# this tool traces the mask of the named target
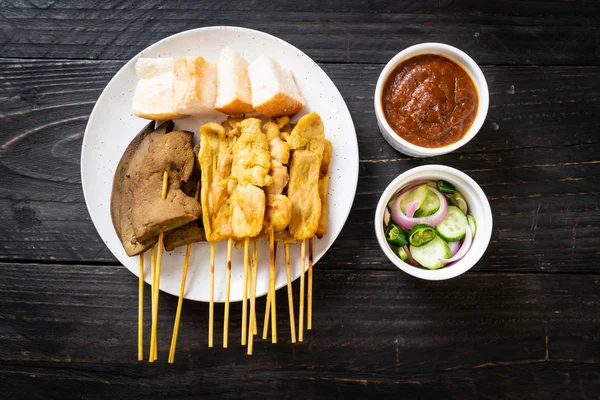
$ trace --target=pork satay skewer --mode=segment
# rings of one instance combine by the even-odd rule
[[[231,213],[231,228],[233,238],[237,240],[245,239],[245,254],[250,239],[259,235],[263,228],[266,205],[266,196],[262,188],[271,184],[273,179],[268,175],[271,165],[266,137],[261,128],[261,120],[254,118],[247,118],[235,124],[234,130],[240,131],[240,136],[235,140],[232,153],[233,157],[231,179],[237,183],[230,197]],[[250,354],[255,326],[255,321],[251,321],[251,328],[248,334],[249,355]],[[254,301],[251,311],[250,319],[255,320],[255,298],[250,301]],[[248,317],[246,312],[244,319]],[[255,280],[256,276],[250,279]]]
[[[160,232],[158,239],[156,262],[155,281],[155,285],[153,294],[155,305],[153,312],[153,319],[151,337],[151,341],[154,353],[149,362],[154,362],[157,358],[157,335],[158,311],[159,292],[163,247],[164,233]],[[168,184],[168,172],[164,171],[163,175],[162,196],[161,195],[162,201],[166,199]]]
[[[249,239],[257,236],[262,232],[265,215],[266,203],[266,195],[262,188],[271,184],[273,180],[269,175],[271,164],[266,136],[261,129],[261,120],[254,118],[247,118],[236,124],[232,131],[241,133],[234,142],[232,151],[233,157],[231,172],[231,181],[235,183],[235,188],[232,192],[229,201],[231,208],[231,230],[234,240],[245,240],[245,247],[249,246]],[[242,317],[247,319],[247,314]]]
[[[316,233],[317,238],[321,239],[325,235],[327,228],[328,200],[327,196],[329,181],[329,167],[333,151],[331,142],[324,138],[309,142],[309,150],[323,153],[320,165],[319,180],[318,185],[319,195],[321,202],[321,213],[318,226]],[[313,238],[311,237],[309,241],[308,297],[307,331],[312,329],[312,324],[313,292],[312,288],[313,284]]]
[[[247,316],[247,302],[249,283],[248,277],[249,269],[249,236],[244,239],[244,261],[243,280],[242,285],[243,289],[242,316],[241,345],[246,345]],[[230,300],[229,301],[231,268],[231,248],[233,244],[233,239],[230,235],[227,237],[228,241],[227,282],[225,312],[224,339],[224,347],[227,347],[228,338],[225,337],[228,333],[228,327]],[[229,117],[221,125],[219,136],[220,141],[227,137],[231,139],[239,134],[240,128],[239,122],[242,120],[235,118]],[[245,183],[240,181],[238,176],[233,177],[230,172],[229,180],[227,184],[228,192],[231,195],[238,183]],[[235,157],[234,150],[231,148],[231,154]],[[229,215],[229,222],[231,225],[231,215]],[[230,208],[236,204],[229,204]],[[232,191],[229,190],[232,186]]]
[[[318,191],[318,182],[321,156],[309,150],[295,150],[290,165],[290,181],[288,189],[288,195],[292,203],[292,217],[289,228],[291,235],[297,240],[301,240],[300,300],[299,305],[299,324],[298,341],[302,342],[304,337],[304,310],[306,255],[306,240],[314,236],[318,227],[321,211],[321,203]]]
[[[233,240],[231,233],[231,211],[229,201],[230,196],[231,171],[233,158],[232,151],[232,142],[233,136],[228,133],[223,125],[215,123],[209,123],[200,127],[200,149],[198,157],[202,171],[201,186],[203,223],[207,239],[211,243],[211,253],[215,242],[227,239],[226,294],[224,314],[223,347],[227,348],[228,344],[231,268],[231,259]],[[214,269],[214,261],[211,261],[211,268]],[[213,344],[209,339],[209,345]],[[214,279],[212,274],[210,279]]]
[[[198,158],[202,171],[201,182],[201,200],[203,224],[207,240],[210,244],[210,267],[211,271],[208,340],[208,346],[213,348],[214,340],[214,315],[215,243],[229,237],[230,223],[228,199],[229,195],[227,188],[231,173],[231,139],[227,134],[225,127],[217,123],[209,123],[200,127],[200,147]]]
[[[182,280],[180,286],[180,291],[177,308],[172,339],[169,357],[168,362],[173,363],[174,359],[174,355],[176,348],[181,313],[184,294],[191,251],[191,243],[186,244],[186,252],[184,261],[184,265],[182,273]],[[198,180],[196,184],[194,199],[198,201],[200,189],[200,180]]]
[[[311,238],[316,231],[321,211],[321,204],[318,193],[318,177],[320,160],[318,156],[306,150],[296,150],[292,157],[290,168],[290,182],[288,192],[289,197],[292,202],[292,219],[290,223],[290,232],[296,240],[301,240],[301,256],[300,287],[298,335],[298,341],[302,342],[304,338],[304,311],[305,289],[306,254],[306,240]]]
[[[143,360],[143,320],[144,286],[144,253],[139,255],[139,292],[138,325],[138,361]]]
[[[280,128],[289,122],[289,118],[285,118],[281,121],[265,123],[264,128],[269,145],[271,164],[269,174],[274,182],[264,190],[267,195],[267,207],[265,213],[265,225],[263,230],[269,239],[270,255],[270,264],[269,287],[266,306],[263,339],[267,338],[269,318],[272,326],[272,342],[277,344],[276,309],[275,283],[276,279],[275,272],[276,246],[273,233],[283,231],[288,225],[291,218],[291,202],[283,193],[289,179],[286,163],[289,161],[289,145],[280,138],[281,133]]]
[[[320,238],[325,234],[327,218],[327,199],[328,171],[332,150],[331,144],[325,137],[323,124],[319,115],[313,112],[302,117],[291,132],[288,142],[291,148],[295,150],[290,167],[290,186],[288,193],[293,205],[293,213],[290,225],[290,232],[295,239],[302,240],[302,265],[300,302],[302,303],[300,311],[303,315],[303,303],[304,291],[302,285],[302,278],[306,267],[305,263],[306,239],[309,239],[309,270],[308,277],[309,281],[308,306],[308,327],[312,329],[312,239],[315,234]],[[304,318],[301,314],[299,324],[299,341],[303,341],[303,332]]]

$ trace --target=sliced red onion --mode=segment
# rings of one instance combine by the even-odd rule
[[[401,196],[405,193],[412,189],[420,185],[418,183],[414,183],[412,184],[407,186],[400,191],[393,195],[388,202],[388,207],[392,209],[392,205],[397,198]]]
[[[449,259],[439,258],[440,261],[446,263],[450,263],[458,261],[464,257],[467,253],[471,246],[473,239],[472,231],[467,224],[465,237],[462,245],[456,254]]]
[[[393,196],[391,198],[388,202],[388,207],[391,208],[393,203],[394,203],[397,198],[403,195],[414,188],[421,185],[420,183],[414,183],[405,187],[400,191],[398,192]]]
[[[448,244],[451,251],[451,256],[454,256],[459,250],[461,246],[461,245],[460,241],[456,241],[452,242],[449,242]]]
[[[430,187],[429,190],[435,193],[438,197],[440,201],[440,206],[437,212],[430,216],[415,218],[412,217],[416,210],[412,210],[408,207],[414,203],[409,203],[407,210],[407,216],[402,212],[400,206],[400,202],[407,192],[396,198],[391,207],[391,212],[392,220],[403,229],[408,231],[418,224],[426,224],[430,226],[435,227],[445,219],[448,209],[447,198],[436,189]]]
[[[411,190],[423,184],[424,183],[412,183],[403,188],[398,194],[398,196],[401,196]]]
[[[403,188],[402,190],[398,192],[393,196],[392,196],[390,201],[388,201],[388,207],[391,208],[393,203],[398,197],[403,195],[413,189],[423,184],[424,183],[411,183]],[[435,185],[434,188],[436,187]]]
[[[417,265],[417,263],[412,256],[410,252],[408,244],[407,246],[406,244],[403,248],[407,255],[409,263],[413,265]]]
[[[409,218],[413,218],[414,215],[419,205],[419,202],[417,201],[413,201],[407,205],[407,212],[406,216]]]

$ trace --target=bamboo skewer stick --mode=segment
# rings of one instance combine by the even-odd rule
[[[296,335],[295,320],[293,304],[293,295],[291,278],[290,267],[289,247],[287,243],[284,246],[285,260],[286,270],[287,284],[288,302],[290,323],[290,327],[291,339],[292,343],[296,343]]]
[[[152,297],[154,297],[154,292],[158,286],[157,282],[158,276],[156,272],[157,262],[158,251],[158,247],[157,247],[155,260],[154,271],[155,272],[153,285],[152,287],[154,291],[151,294]],[[157,360],[157,340],[154,341],[153,350],[153,360]],[[157,310],[158,304],[153,298],[154,304],[154,306]],[[156,314],[156,318],[158,318],[158,314]]]
[[[304,298],[305,276],[304,278],[305,272],[305,265],[306,243],[306,239],[303,239],[301,246],[301,261],[300,284],[300,290],[299,313],[299,326],[298,341],[303,343],[304,318]]]
[[[158,239],[156,261],[155,282],[155,286],[153,295],[155,300],[155,306],[154,310],[151,343],[152,341],[155,348],[154,352],[154,356],[151,361],[152,362],[157,359],[157,336],[156,329],[157,331],[158,313],[159,290],[160,284],[160,275],[162,260],[164,233],[160,232]],[[162,201],[166,199],[168,184],[168,172],[164,171],[163,175],[162,196],[161,195]]]
[[[253,351],[254,331],[256,328],[256,301],[256,288],[258,256],[258,250],[257,243],[258,242],[254,241],[253,246],[253,258],[251,278],[251,287],[250,300],[251,316],[250,323],[251,327],[248,331],[248,341],[247,354],[251,356]]]
[[[151,310],[152,326],[154,323],[154,311],[155,305],[154,298],[155,278],[156,256],[156,246],[153,246],[151,250],[151,296],[150,294],[151,300]],[[151,332],[151,336],[149,354],[149,361],[152,361],[154,358],[154,354],[155,350],[152,339],[152,330]]]
[[[156,290],[157,284],[156,264],[157,260],[156,256],[155,255],[154,268],[154,279],[152,287],[151,297],[153,297],[154,308],[157,308],[157,302],[155,302],[154,295],[154,290]],[[153,360],[157,360],[157,342],[155,339],[154,343],[152,351],[153,351]],[[157,249],[157,253],[158,255],[158,251]]]
[[[245,289],[247,293],[247,302],[250,302],[251,291],[252,273],[252,263],[253,263],[252,259],[251,248],[250,249],[251,244],[249,242],[248,247],[248,277],[246,281],[246,287]],[[255,318],[254,312],[253,314],[251,309],[248,304],[247,314],[249,315],[249,319]],[[248,333],[252,333],[252,321],[249,321],[248,326],[247,324]],[[246,338],[246,345],[247,343],[247,336]]]
[[[246,236],[244,244],[244,261],[243,284],[243,293],[242,316],[241,346],[246,345],[247,339],[247,307],[248,287],[248,283],[249,261],[250,255],[249,238]]]
[[[253,242],[252,266],[251,268],[254,268],[254,272],[253,272],[255,280],[254,281],[254,286],[252,286],[252,282],[250,282],[250,293],[254,293],[254,300],[255,298],[255,294],[256,290],[255,289],[257,268],[258,262],[258,245],[255,239]],[[253,327],[252,332],[253,336],[258,334],[256,314],[256,308],[254,307],[251,311],[251,315]]]
[[[273,305],[275,296],[274,266],[275,264],[277,249],[277,242],[273,243],[270,243],[270,252],[271,256],[270,265],[272,269],[270,272],[270,277],[265,308],[265,317],[263,327],[263,333],[262,337],[264,341],[268,338],[269,322],[275,327],[275,341],[272,341],[272,343],[277,343],[276,323],[274,324],[272,320],[273,316],[271,309]]]
[[[143,360],[143,314],[144,292],[144,252],[139,257],[139,292],[138,325],[138,361]]]
[[[191,246],[189,243],[186,247],[186,253],[184,263],[184,267],[182,275],[182,281],[180,285],[180,291],[176,314],[172,339],[168,361],[168,363],[173,363],[176,346],[180,320],[182,306],[186,280],[189,263],[189,259],[191,251]]]
[[[227,262],[226,291],[226,295],[224,315],[223,345],[223,349],[228,347],[228,330],[229,316],[230,294],[231,272],[231,265],[232,251],[233,239],[229,237],[227,244]]]
[[[210,242],[210,294],[209,317],[208,347],[211,348],[213,347],[214,321],[214,272],[215,250],[215,246],[214,242]]]
[[[166,171],[164,171],[163,175],[163,179],[162,192],[161,199],[164,200],[166,199],[168,188],[168,172]]]
[[[265,309],[265,313],[263,327],[262,340],[266,340],[268,336],[269,323],[270,319],[271,299],[270,283],[269,286],[266,300]]]
[[[275,344],[277,343],[277,337],[276,314],[276,304],[275,281],[275,260],[274,237],[274,233],[272,227],[270,230],[269,247],[270,245],[270,285],[269,289],[271,293],[271,321],[272,329],[271,333],[272,339],[272,343]]]
[[[313,273],[313,238],[309,238],[309,245],[308,268],[308,300],[307,323],[307,330],[312,330],[312,295]]]
[[[186,253],[184,261],[184,266],[182,274],[182,279],[180,287],[180,291],[177,308],[172,339],[169,357],[168,362],[173,364],[177,340],[182,306],[189,263],[189,260],[191,252],[191,243],[186,245]],[[200,191],[200,180],[198,180],[196,185],[196,189],[194,197],[196,201],[198,200]]]

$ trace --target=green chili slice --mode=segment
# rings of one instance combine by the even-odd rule
[[[443,180],[439,180],[438,182],[437,180],[437,189],[441,192],[447,194],[453,194],[457,191],[454,185],[450,183]]]
[[[403,231],[400,227],[393,223],[390,223],[387,227],[385,231],[385,237],[388,243],[395,246],[399,247],[404,246],[408,243],[408,237],[407,233]]]
[[[436,232],[434,228],[428,225],[424,224],[418,224],[412,228],[409,234],[409,241],[412,246],[419,247],[424,245],[428,243],[433,240],[436,236]]]

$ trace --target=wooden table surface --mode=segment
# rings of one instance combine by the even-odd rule
[[[455,3],[448,1],[262,1],[87,1],[0,1],[0,351],[0,392],[2,398],[188,398],[206,394],[221,398],[343,398],[384,396],[399,398],[600,398],[600,3],[573,1],[500,1]],[[346,100],[356,127],[360,153],[360,178],[352,212],[337,241],[315,269],[315,325],[303,344],[290,344],[285,292],[278,291],[279,345],[258,340],[252,357],[234,340],[240,328],[240,307],[231,307],[231,348],[207,348],[208,304],[185,301],[175,365],[166,363],[177,298],[161,293],[158,363],[137,362],[137,279],[114,259],[93,227],[82,195],[79,160],[82,137],[89,115],[103,88],[124,63],[148,45],[177,32],[210,25],[233,25],[258,29],[280,37],[306,52],[328,73]],[[412,278],[392,265],[378,247],[372,227],[375,205],[386,184],[408,168],[431,163],[447,164],[471,175],[487,193],[495,219],[492,240],[482,260],[467,274],[447,282],[428,282]],[[405,47],[432,40],[460,47],[481,65],[491,91],[487,121],[473,141],[452,154],[426,160],[407,157],[391,149],[377,130],[373,107],[374,86],[384,63]],[[215,337],[220,338],[222,326],[217,322]]]

